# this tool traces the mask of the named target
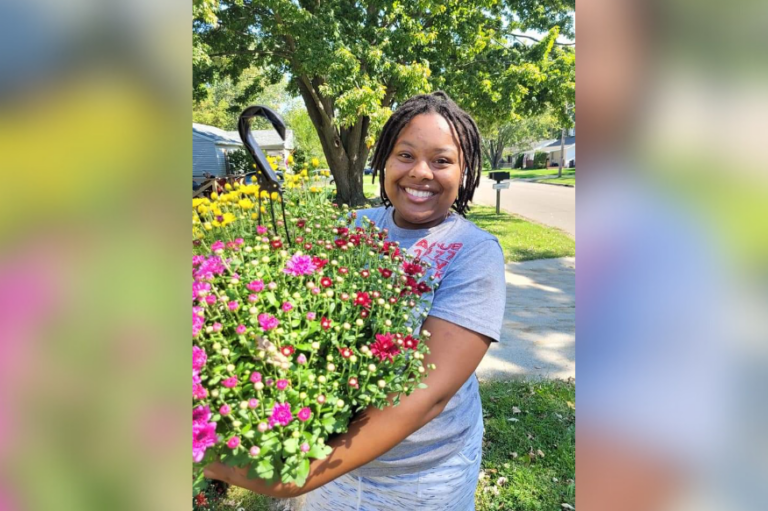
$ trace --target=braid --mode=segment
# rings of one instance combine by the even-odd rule
[[[415,117],[421,114],[434,112],[444,117],[456,132],[460,145],[462,158],[465,168],[459,187],[458,196],[451,207],[463,217],[469,209],[469,204],[480,181],[482,165],[481,138],[475,121],[442,91],[414,96],[403,103],[392,115],[385,124],[376,145],[371,164],[373,171],[373,180],[379,175],[381,199],[387,208],[392,205],[386,194],[384,183],[386,162],[402,129]]]

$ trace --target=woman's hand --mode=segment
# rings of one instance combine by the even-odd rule
[[[219,480],[234,486],[238,486],[256,493],[276,498],[288,498],[296,496],[302,493],[295,485],[279,483],[269,484],[260,478],[248,479],[248,468],[229,467],[218,461],[207,465],[204,469],[204,476],[209,479]]]

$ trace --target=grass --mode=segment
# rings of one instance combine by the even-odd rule
[[[484,410],[485,429],[481,475],[476,494],[477,511],[508,510],[524,511],[559,510],[562,503],[575,504],[575,384],[572,380],[544,380],[536,381],[484,382],[479,387]],[[269,502],[266,498],[236,487],[231,487],[225,499],[216,506],[216,511],[267,511]]]
[[[485,432],[481,478],[476,492],[476,506],[479,511],[502,510],[532,511],[561,509],[561,504],[566,503],[575,506],[575,385],[573,381],[544,380],[540,381],[489,382],[481,384],[480,391],[484,410]]]
[[[500,169],[496,171],[509,172],[510,174],[510,179],[519,179],[534,178],[546,176],[557,176],[558,172],[558,168],[551,168],[547,169]],[[565,168],[562,173],[563,177],[575,177],[575,168]],[[487,175],[489,171],[482,172]]]
[[[575,187],[575,177],[568,177],[564,176],[560,178],[546,179],[537,180],[536,182],[543,183],[554,184],[558,184],[566,186],[570,186]]]
[[[555,258],[575,255],[575,241],[566,234],[556,229],[527,221],[517,216],[502,211],[498,216],[495,212],[495,208],[486,206],[472,205],[471,211],[467,214],[467,218],[483,229],[496,236],[499,240],[507,262],[516,262],[536,259]]]

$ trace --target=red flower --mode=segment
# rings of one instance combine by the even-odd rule
[[[395,296],[393,296],[389,298],[389,303],[391,304],[395,304],[397,301],[397,297]]]
[[[348,268],[344,267],[339,267],[339,268],[338,272],[343,275],[349,274],[347,273],[349,272]]]
[[[279,240],[273,240],[271,243],[272,248],[275,249],[279,249],[283,247],[281,240],[277,239]]]
[[[370,276],[370,272],[366,269],[361,271],[360,274],[363,278],[367,278]]]
[[[321,327],[326,331],[330,329],[332,324],[331,320],[325,317],[324,316],[321,320]]]
[[[407,335],[403,341],[403,345],[408,349],[414,349],[418,346],[419,342],[418,339],[414,339],[411,335]]]
[[[425,282],[420,282],[417,286],[416,290],[417,294],[422,295],[420,294],[427,293],[432,290],[431,289]]]
[[[386,334],[376,334],[376,341],[370,348],[373,355],[377,356],[380,361],[388,360],[390,361],[394,360],[394,356],[399,354],[400,350],[396,343],[393,340],[393,335],[388,333]]]
[[[346,237],[349,231],[349,229],[345,227],[339,227],[338,230],[338,235],[341,237]]]
[[[333,284],[332,280],[328,277],[322,277],[320,281],[321,285],[326,288],[331,287]]]
[[[359,306],[366,308],[370,308],[372,302],[370,296],[367,292],[356,292],[354,303]]]
[[[338,348],[339,351],[341,355],[344,359],[349,359],[353,354],[352,350],[348,348],[344,347],[345,348]]]
[[[367,318],[369,315],[369,311],[364,309],[364,310],[361,311],[360,316],[362,318]]]
[[[353,387],[357,389],[359,388],[359,384],[357,378],[351,377],[348,381],[349,386]]]
[[[205,494],[201,492],[196,497],[197,504],[200,506],[207,506],[208,504],[207,498],[206,498]]]
[[[362,233],[364,232],[364,228],[358,226],[358,227],[355,228],[355,231],[358,233]]]
[[[297,227],[300,228],[304,228],[306,224],[306,220],[302,219],[299,219],[297,223]]]
[[[321,269],[326,265],[327,265],[329,261],[313,255],[312,260],[312,262],[315,266],[317,271]]]
[[[290,346],[285,346],[280,349],[280,350],[283,355],[287,357],[291,356],[294,352],[295,351],[294,347]]]
[[[392,270],[385,268],[378,268],[379,273],[385,278],[390,278],[392,275]]]
[[[361,237],[358,235],[351,235],[353,236],[349,236],[349,242],[350,242],[355,246],[359,246],[361,241]]]
[[[335,240],[334,239],[334,244],[339,248],[346,246],[347,242],[346,240],[340,238]]]
[[[373,294],[373,298],[377,299],[380,298],[381,295],[379,291],[373,291],[372,296]]]
[[[308,251],[312,249],[312,243],[308,242],[303,245],[303,246],[306,251]]]
[[[419,274],[423,271],[423,267],[418,264],[412,263],[404,262],[402,267],[406,274],[410,275],[414,275]]]
[[[302,236],[299,236],[295,238],[295,241],[298,243],[303,243],[304,239]]]

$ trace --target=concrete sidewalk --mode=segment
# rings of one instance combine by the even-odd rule
[[[507,301],[501,341],[492,345],[477,370],[479,380],[546,377],[564,379],[575,376],[575,257],[557,258],[506,264]]]

